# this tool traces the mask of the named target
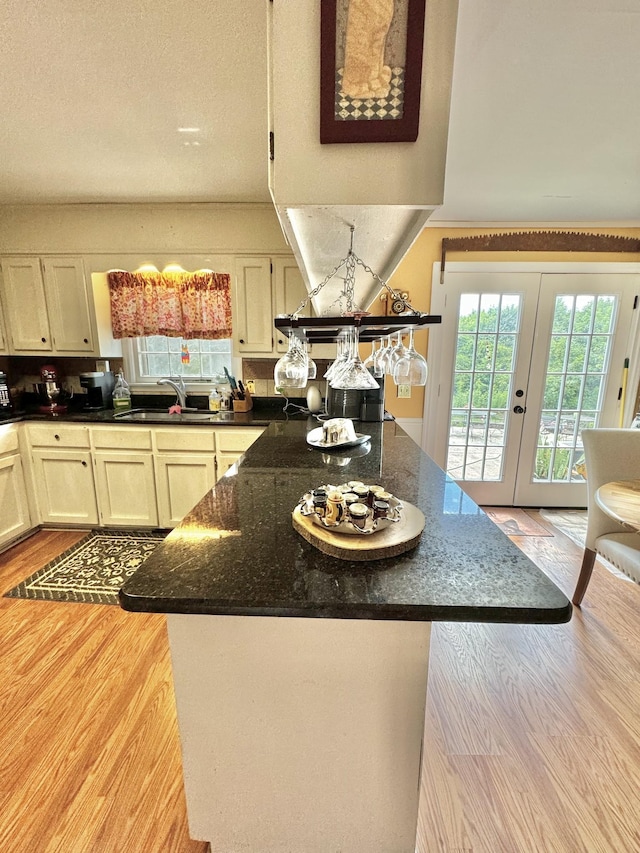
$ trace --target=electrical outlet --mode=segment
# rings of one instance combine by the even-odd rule
[[[250,394],[255,396],[255,380],[253,379],[249,379],[244,383],[246,388],[249,392]]]
[[[411,386],[407,384],[399,384],[397,387],[397,398],[411,398]]]

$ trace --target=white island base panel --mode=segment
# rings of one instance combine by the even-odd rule
[[[190,834],[193,839],[210,842],[212,853],[414,853],[416,834],[431,624],[422,622],[168,614],[168,621]]]

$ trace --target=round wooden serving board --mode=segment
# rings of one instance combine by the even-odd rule
[[[324,553],[339,559],[355,561],[367,561],[396,556],[410,550],[418,544],[425,525],[425,518],[422,512],[412,504],[402,501],[403,507],[400,521],[370,535],[352,535],[338,533],[314,523],[310,517],[302,515],[298,505],[292,513],[293,526],[305,540]]]

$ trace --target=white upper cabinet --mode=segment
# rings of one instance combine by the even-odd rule
[[[274,311],[274,317],[278,314],[293,314],[308,294],[298,265],[293,258],[289,259],[277,258],[274,262],[274,294],[275,298]],[[279,330],[274,330],[277,352],[285,352],[289,346],[286,336]],[[310,300],[300,312],[300,316],[309,316],[311,312],[311,304]]]
[[[44,258],[42,262],[45,285],[45,291],[53,341],[54,350],[61,353],[66,352],[72,353],[92,352],[94,348],[92,337],[90,304],[82,259]]]
[[[9,351],[16,354],[42,353],[85,354],[94,352],[94,348],[89,297],[85,279],[82,259],[57,257],[35,258],[16,258],[4,257],[0,262],[2,267],[4,304],[6,309]]]
[[[265,355],[273,351],[273,340],[275,332],[273,324],[271,262],[270,257],[239,257],[236,261],[236,281],[233,314],[234,336],[235,349],[239,355],[253,353]]]
[[[42,352],[51,352],[53,347],[44,288],[44,281],[39,258],[3,258],[1,262],[3,277],[4,302],[6,306],[8,326],[10,333],[10,350],[20,353],[29,351]]]

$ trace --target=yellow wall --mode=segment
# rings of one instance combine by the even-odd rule
[[[426,227],[416,241],[388,283],[398,291],[408,291],[410,303],[419,311],[428,311],[430,307],[432,272],[434,262],[440,261],[442,239],[447,238],[530,231],[554,231],[581,232],[640,238],[640,228],[571,228],[563,229],[550,226],[541,229],[525,228],[473,228],[447,229]],[[622,253],[504,252],[447,252],[447,261],[488,261],[587,262],[639,262],[638,254]],[[421,418],[423,413],[424,388],[413,388],[411,399],[397,399],[395,383],[389,378],[385,392],[385,407],[397,418]],[[420,331],[415,335],[416,349],[426,356],[428,331]],[[436,326],[433,333],[438,334]]]

